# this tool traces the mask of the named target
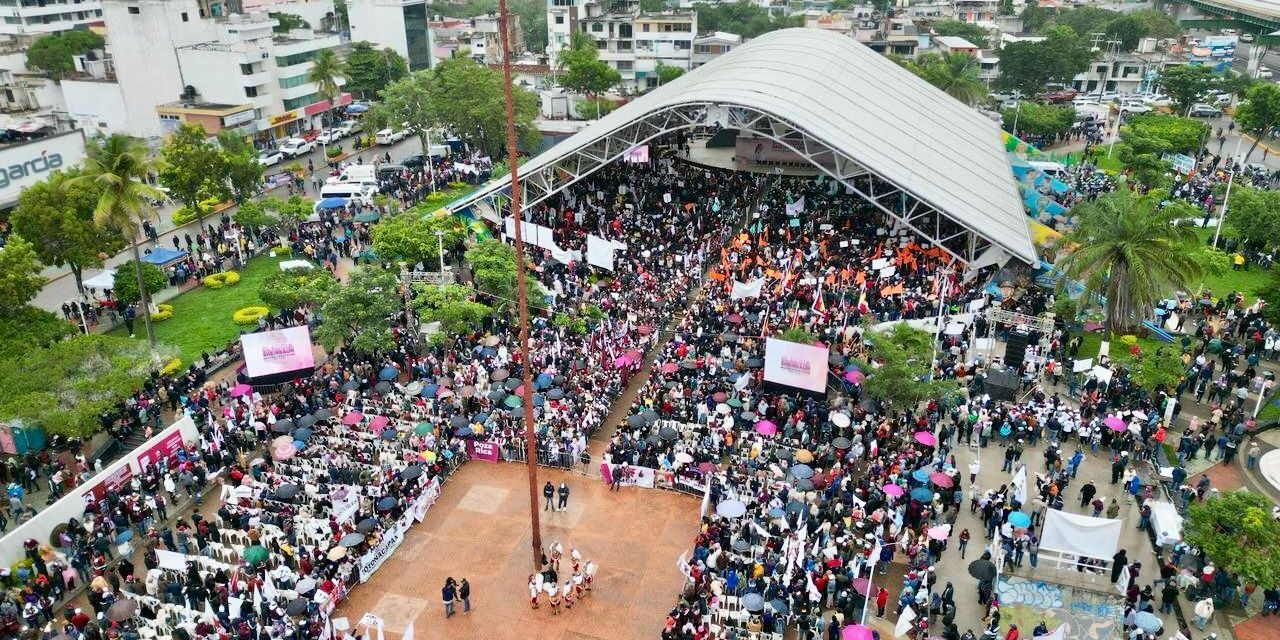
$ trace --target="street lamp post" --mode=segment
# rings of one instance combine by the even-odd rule
[[[438,240],[438,250],[440,273],[439,287],[443,289],[445,282],[445,267],[443,241],[444,232],[441,230],[437,230],[434,232]]]

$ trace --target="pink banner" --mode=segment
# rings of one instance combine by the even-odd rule
[[[612,483],[612,474],[610,464],[601,462],[600,467],[601,477],[604,484],[609,485]]]
[[[140,469],[145,471],[151,464],[159,464],[176,455],[183,447],[183,441],[180,431],[176,428],[159,442],[147,450],[139,454],[138,463]]]
[[[495,443],[485,441],[467,440],[467,451],[470,458],[474,460],[481,460],[495,463],[499,460],[498,448]]]

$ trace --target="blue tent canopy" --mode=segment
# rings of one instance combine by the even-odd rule
[[[141,258],[143,262],[159,266],[163,266],[170,263],[184,258],[189,255],[187,251],[177,251],[161,247],[157,247],[152,250]]]
[[[348,201],[348,198],[330,197],[329,198],[325,198],[319,201],[316,206],[320,209],[336,209],[345,207]]]
[[[369,110],[369,106],[364,104],[351,104],[346,107],[345,110],[346,113],[353,114],[365,113]]]

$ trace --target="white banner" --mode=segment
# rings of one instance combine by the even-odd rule
[[[802,196],[794,202],[786,205],[785,209],[788,216],[794,217],[805,211],[805,201],[804,196]]]
[[[760,297],[763,286],[765,282],[765,278],[759,278],[747,283],[734,281],[732,286],[731,299],[734,300],[745,298]]]
[[[629,466],[630,472],[629,477],[621,484],[637,486],[644,488],[655,488],[655,470],[652,468],[637,466]]]
[[[894,631],[895,637],[902,637],[911,630],[913,621],[917,618],[912,606],[908,605],[904,607],[895,626]]]
[[[1026,465],[1024,464],[1019,466],[1012,479],[1013,497],[1021,506],[1024,510],[1028,506],[1027,499],[1027,476]]]
[[[159,567],[184,572],[187,570],[187,556],[183,554],[160,549],[156,549],[156,556]]]
[[[1113,586],[1119,594],[1126,595],[1131,578],[1131,574],[1127,564],[1120,569],[1117,580]]]
[[[413,506],[412,512],[415,520],[422,522],[428,509],[436,502],[440,493],[440,487],[438,478],[433,478],[430,485],[427,488],[419,497]]]
[[[1034,640],[1066,640],[1067,636],[1068,627],[1066,623],[1062,623],[1056,630],[1044,635],[1034,636]]]
[[[385,531],[383,537],[376,546],[360,558],[360,582],[367,582],[383,563],[403,541],[404,530],[397,526]]]
[[[597,267],[611,271],[614,269],[614,259],[613,252],[615,248],[615,243],[599,236],[589,234],[587,237],[586,256],[588,264]]]
[[[331,511],[336,519],[337,523],[342,524],[351,520],[355,515],[359,508],[359,492],[353,487],[348,487],[347,493],[342,500],[334,500]]]
[[[1046,511],[1042,538],[1040,546],[1042,550],[1050,550],[1110,561],[1116,552],[1124,521],[1089,517],[1051,509]]]

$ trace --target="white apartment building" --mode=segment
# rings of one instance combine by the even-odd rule
[[[578,29],[578,22],[580,18],[583,6],[588,0],[547,0],[547,47],[545,53],[553,63],[560,52],[568,46],[571,34]]]
[[[693,53],[691,61],[691,67],[696,68],[742,45],[743,39],[740,35],[716,31],[696,37],[693,42]]]
[[[446,18],[429,21],[433,48],[441,55],[464,55],[484,64],[498,64],[502,62],[500,19],[494,14],[466,18]],[[525,47],[519,14],[511,14],[511,25],[508,30],[508,38],[513,61],[518,61],[525,54]]]
[[[52,33],[71,29],[77,26],[100,20],[102,16],[102,9],[100,0],[0,0],[0,35],[13,35],[37,33]]]
[[[103,0],[110,64],[106,73],[62,81],[69,116],[89,132],[119,132],[155,140],[183,122],[199,122],[212,134],[228,128],[261,140],[281,138],[318,126],[330,103],[319,98],[316,85],[305,79],[311,60],[318,51],[342,47],[340,36],[301,29],[284,34],[273,33],[278,23],[263,13],[213,16],[199,0]],[[338,105],[350,103],[350,94],[341,94]]]
[[[380,47],[389,47],[406,59],[410,70],[416,71],[428,68],[432,65],[433,44],[425,0],[348,0],[349,29],[353,41],[369,41]]]
[[[656,71],[659,65],[669,66],[687,70],[692,68],[693,42],[697,35],[697,17],[695,12],[672,11],[656,12],[640,12],[638,0],[616,0],[612,2],[590,2],[578,8],[577,28],[595,42],[601,59],[617,70],[622,78],[619,88],[625,92],[637,92],[656,86],[658,82]],[[550,30],[553,16],[549,14],[548,21]]]

